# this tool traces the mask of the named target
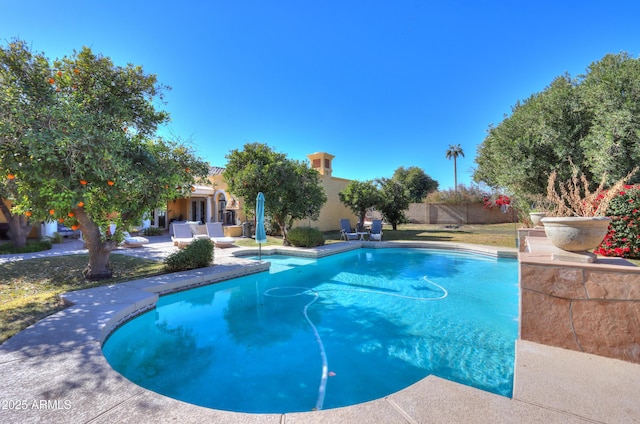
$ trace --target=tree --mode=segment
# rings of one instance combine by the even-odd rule
[[[358,227],[361,228],[364,226],[364,222],[367,209],[375,206],[379,203],[380,197],[380,193],[378,188],[371,179],[363,182],[361,181],[353,180],[338,194],[341,202],[352,210],[358,217]]]
[[[457,191],[457,160],[458,156],[464,157],[464,152],[459,143],[455,145],[449,145],[449,149],[446,152],[446,159],[453,159],[454,165],[454,190]]]
[[[31,53],[23,41],[15,41],[0,50],[0,78],[3,112],[0,118],[0,171],[12,178],[8,190],[1,194],[12,201],[11,215],[29,216],[36,221],[57,220],[73,228],[81,228],[89,253],[89,262],[84,276],[90,280],[112,277],[109,262],[110,252],[116,248],[124,230],[140,221],[144,213],[172,199],[188,195],[193,184],[208,173],[208,164],[198,158],[188,146],[180,142],[153,138],[158,125],[168,120],[168,113],[155,109],[154,102],[162,99],[163,86],[158,84],[155,75],[147,75],[140,66],[115,67],[109,58],[95,54],[87,48],[49,64],[44,55]],[[112,223],[116,224],[116,230],[112,235],[109,229]]]
[[[571,178],[571,161],[581,168],[584,161],[580,141],[588,131],[588,112],[581,106],[575,83],[569,76],[565,75],[555,79],[545,92],[533,95],[523,103],[517,103],[512,112],[499,126],[490,128],[488,135],[479,147],[476,157],[477,168],[474,174],[474,181],[487,183],[491,187],[506,187],[511,192],[526,198],[527,193],[534,195],[545,195],[548,176],[553,169],[557,169],[563,179]]]
[[[274,152],[267,144],[257,143],[246,144],[241,152],[236,149],[231,151],[226,157],[228,161],[223,175],[231,193],[244,198],[244,204],[245,212],[254,211],[256,206],[256,197],[259,192],[263,192],[265,199],[265,215],[269,216],[281,229],[283,236],[283,244],[288,245],[287,233],[294,221],[307,218],[318,219],[321,208],[327,199],[319,180],[319,174],[305,163],[288,159],[285,154]]]
[[[11,202],[15,207],[15,201],[20,195],[18,191],[20,180],[16,181],[16,173],[24,148],[20,141],[29,131],[34,132],[42,131],[47,125],[46,110],[54,103],[54,93],[44,75],[50,75],[49,62],[41,55],[33,55],[21,42],[11,43],[7,48],[0,48],[0,211],[4,216],[9,226],[9,235],[16,247],[24,247],[32,225],[28,217],[31,213],[24,214],[12,210],[6,202]]]
[[[423,200],[429,193],[434,192],[438,189],[438,182],[434,180],[429,176],[420,168],[414,166],[409,168],[399,167],[393,174],[392,179],[398,181],[406,187],[408,191],[409,201],[413,203],[418,203],[423,201]]]
[[[395,179],[381,178],[376,181],[380,188],[380,193],[377,205],[378,210],[382,213],[385,221],[391,224],[393,230],[397,230],[397,225],[403,223],[408,222],[404,212],[408,209],[410,201],[410,190],[401,182]]]
[[[516,103],[511,112],[499,125],[490,127],[487,135],[477,151],[474,178],[475,182],[484,182],[493,187],[503,187],[521,198],[544,196],[549,175],[556,170],[559,180],[569,180],[575,168],[590,181],[600,181],[605,173],[609,184],[627,175],[640,160],[640,61],[624,53],[614,55],[610,54],[589,66],[586,74],[573,78],[567,74],[555,78],[542,92],[534,94],[524,101]],[[640,181],[640,176],[636,176],[631,183]]]

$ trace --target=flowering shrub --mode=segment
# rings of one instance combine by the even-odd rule
[[[627,185],[616,194],[611,200],[607,210],[607,214],[612,220],[609,226],[609,230],[603,242],[595,251],[596,254],[607,256],[615,256],[629,258],[640,258],[640,184],[635,185]]]
[[[501,194],[494,200],[492,200],[491,195],[484,193],[483,196],[483,204],[485,208],[490,209],[494,207],[494,206],[498,206],[502,208],[502,206],[507,206],[511,204],[511,200],[509,196]]]

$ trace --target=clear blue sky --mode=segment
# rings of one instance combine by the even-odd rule
[[[109,1],[79,0],[72,2],[32,0],[0,0],[0,37],[4,43],[17,36],[52,59],[68,55],[85,45],[122,65],[133,63],[158,76],[160,82],[173,87],[166,97],[173,122],[161,130],[192,141],[201,157],[216,166],[225,166],[229,151],[255,141],[263,142],[292,159],[305,160],[307,154],[322,150],[335,155],[333,176],[362,180],[391,176],[397,167],[418,166],[440,183],[440,189],[453,188],[453,162],[444,157],[449,144],[461,144],[466,157],[458,159],[458,181],[469,185],[477,146],[483,140],[490,124],[498,124],[516,102],[544,89],[557,76],[567,72],[576,77],[608,53],[628,52],[636,58],[640,49],[640,1],[551,0],[531,1],[507,0],[470,1],[282,0]]]

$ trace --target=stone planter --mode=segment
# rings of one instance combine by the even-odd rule
[[[611,219],[607,217],[546,217],[541,219],[546,235],[555,246],[563,250],[571,252],[580,252],[591,251],[597,247],[603,240],[607,232],[609,223]]]
[[[531,221],[534,227],[537,227],[543,225],[541,221],[542,218],[546,217],[546,212],[531,212],[529,213]]]

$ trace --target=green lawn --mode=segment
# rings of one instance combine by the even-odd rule
[[[121,255],[111,255],[111,263],[115,277],[111,279],[92,283],[85,282],[82,273],[88,262],[88,255],[70,255],[11,262],[0,264],[0,274],[3,278],[0,282],[0,343],[30,325],[47,316],[64,308],[59,298],[59,294],[69,291],[111,284],[163,273],[165,265],[160,262]]]

